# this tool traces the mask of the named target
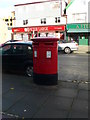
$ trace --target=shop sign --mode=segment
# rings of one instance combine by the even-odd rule
[[[39,27],[32,27],[18,28],[12,28],[12,32],[31,32],[35,31],[39,32],[52,31],[65,31],[65,26],[41,26]]]
[[[90,29],[90,24],[68,24],[67,26],[67,30],[72,29]]]

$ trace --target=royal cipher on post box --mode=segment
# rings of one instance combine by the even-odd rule
[[[59,40],[58,38],[50,37],[36,37],[38,38],[34,38],[32,39],[33,43],[33,79],[36,84],[47,85],[57,85],[58,81],[58,50],[57,41]]]

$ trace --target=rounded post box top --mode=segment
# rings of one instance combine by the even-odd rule
[[[38,37],[31,39],[32,41],[37,42],[55,42],[59,40],[59,38],[53,37]]]

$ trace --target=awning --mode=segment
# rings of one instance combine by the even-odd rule
[[[90,32],[90,29],[71,29],[67,30],[67,33],[86,33]]]

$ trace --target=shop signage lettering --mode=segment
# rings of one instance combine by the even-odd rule
[[[39,31],[48,31],[48,27],[43,27],[39,28],[38,32]]]
[[[25,33],[26,32],[29,32],[29,28],[24,28]]]
[[[67,30],[70,29],[90,29],[90,24],[68,24],[67,26]]]
[[[88,27],[88,24],[80,24],[82,25],[77,25],[76,28],[79,29],[88,29],[90,26],[90,24]]]
[[[20,28],[12,28],[12,32],[31,32],[35,31],[39,32],[42,31],[40,32],[47,31],[51,31],[60,30],[65,31],[65,26],[46,26],[40,27],[42,26],[38,27],[34,27]]]
[[[26,32],[37,31],[48,31],[48,27],[33,27],[31,28],[24,28],[25,33]]]

